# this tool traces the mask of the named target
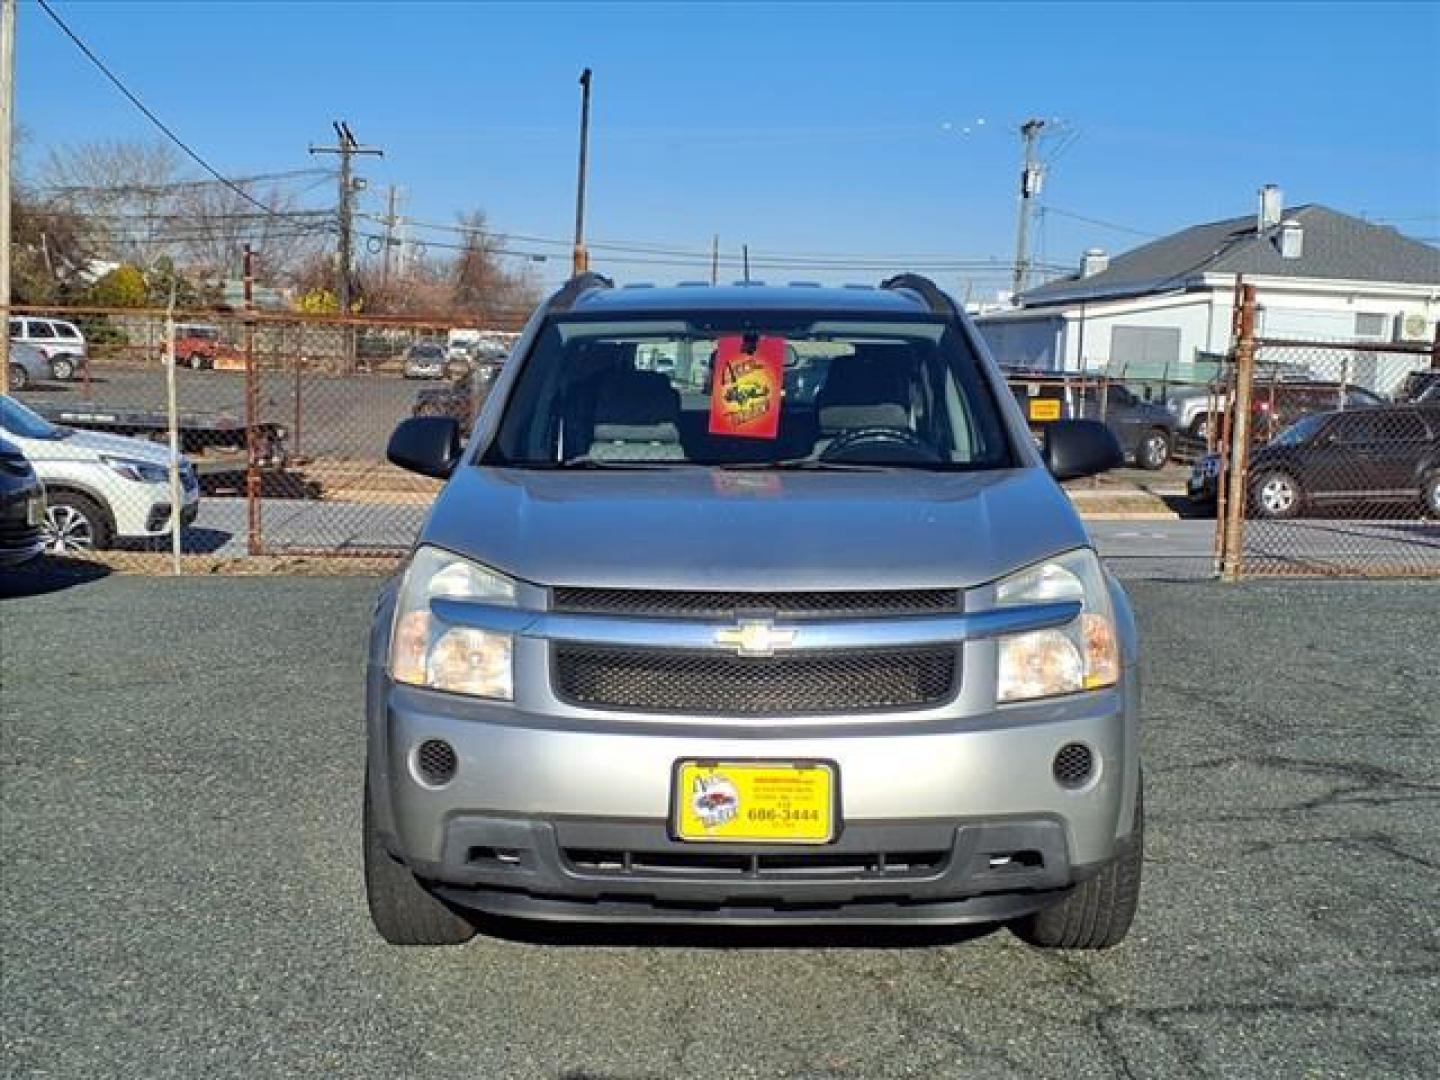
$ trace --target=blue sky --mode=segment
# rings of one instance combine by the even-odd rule
[[[1013,257],[1019,122],[1031,115],[1065,120],[1075,135],[1049,169],[1036,257],[1070,265],[1088,245],[1120,250],[1190,223],[1251,212],[1260,183],[1281,183],[1288,199],[1389,219],[1414,236],[1440,237],[1440,5],[1333,4],[909,5],[486,5],[409,3],[103,3],[51,0],[57,11],[154,111],[223,172],[237,175],[308,167],[307,144],[329,140],[331,118],[346,117],[361,141],[385,147],[385,160],[364,163],[367,210],[381,212],[385,184],[402,185],[411,217],[448,224],[460,210],[483,207],[496,229],[515,235],[564,238],[572,231],[578,72],[596,69],[588,234],[597,240],[705,251],[716,232],[727,252],[746,242],[754,255],[814,253],[859,263]],[[31,3],[20,4],[16,104],[30,166],[52,145],[151,133],[147,123]],[[702,276],[707,265],[625,264],[597,251],[596,265],[630,279],[666,281]],[[771,279],[874,280],[879,269],[836,267],[762,270]],[[946,287],[994,290],[1000,272],[937,272]],[[547,282],[565,276],[564,249],[515,240],[513,247],[558,254],[536,268]],[[1063,210],[1135,230],[1101,228],[1060,215]]]

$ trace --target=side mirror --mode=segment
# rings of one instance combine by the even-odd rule
[[[1042,453],[1045,463],[1054,477],[1061,481],[1093,475],[1121,465],[1124,461],[1124,453],[1115,435],[1105,423],[1093,420],[1063,420],[1052,422],[1045,426]]]
[[[390,462],[404,469],[423,475],[444,479],[450,475],[462,452],[460,426],[454,418],[441,416],[421,416],[404,419],[392,433],[387,449],[387,457]]]

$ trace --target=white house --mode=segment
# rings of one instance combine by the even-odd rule
[[[1440,312],[1440,251],[1387,228],[1314,204],[1283,211],[1278,187],[1262,188],[1258,216],[1198,225],[1112,258],[1096,248],[1086,252],[1078,274],[1023,292],[1015,308],[979,316],[977,323],[1000,363],[1064,370],[1119,370],[1183,378],[1198,357],[1229,351],[1237,275],[1257,290],[1259,334],[1273,338],[1358,342],[1433,341]]]

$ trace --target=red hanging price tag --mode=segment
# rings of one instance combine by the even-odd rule
[[[745,353],[743,337],[736,335],[718,339],[714,358],[709,429],[710,434],[769,439],[777,437],[783,383],[784,339],[779,337],[759,337],[752,353]]]

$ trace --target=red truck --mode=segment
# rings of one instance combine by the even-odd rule
[[[214,369],[217,356],[235,357],[239,355],[235,349],[222,341],[219,328],[211,325],[197,324],[178,324],[175,329],[174,352],[176,362],[195,370]]]

